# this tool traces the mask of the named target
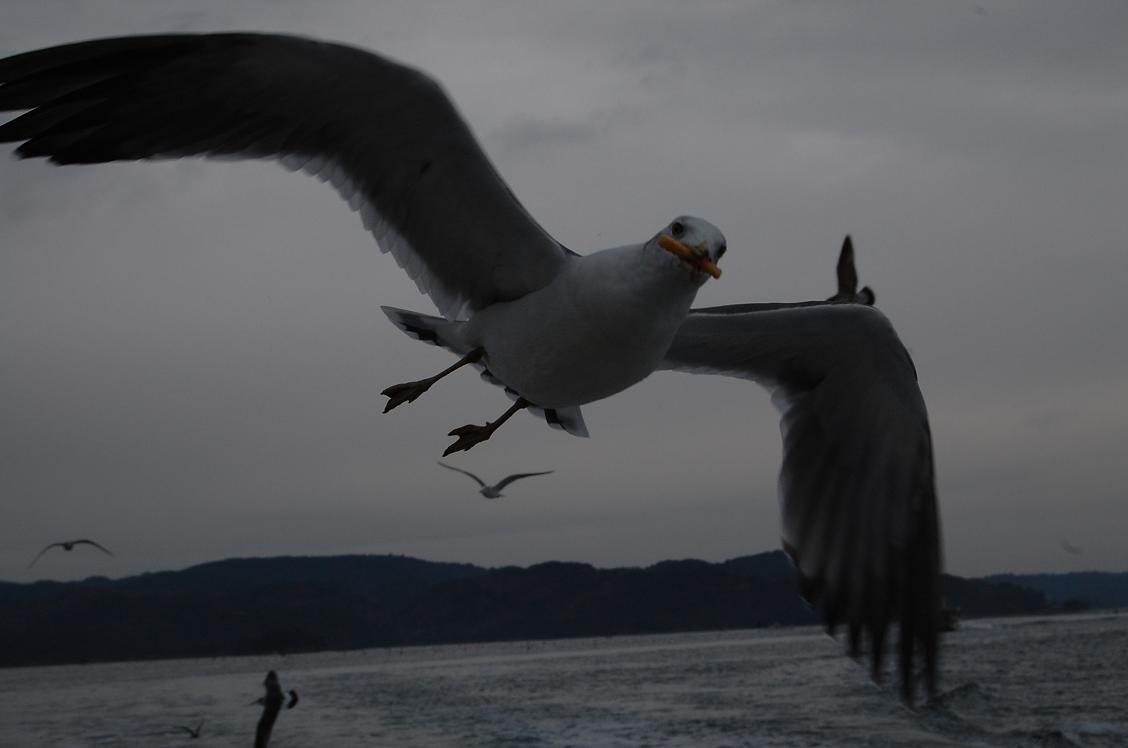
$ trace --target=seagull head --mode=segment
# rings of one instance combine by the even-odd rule
[[[727,247],[725,237],[717,227],[703,219],[692,216],[679,216],[664,228],[650,243],[660,249],[662,254],[668,253],[679,260],[679,265],[690,272],[693,278],[699,285],[705,282],[707,275],[719,279],[721,272],[716,263],[725,252]]]

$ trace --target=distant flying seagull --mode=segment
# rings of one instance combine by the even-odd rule
[[[191,738],[195,739],[200,737],[202,727],[205,720],[201,720],[195,729],[181,725],[176,726],[177,729],[187,732]]]
[[[809,598],[819,598],[830,623],[846,622],[854,651],[867,635],[877,677],[891,622],[900,621],[899,665],[904,697],[911,700],[914,655],[923,652],[927,686],[935,692],[941,603],[939,528],[929,424],[912,362],[885,315],[864,303],[748,304],[690,310],[698,288],[713,276],[728,244],[718,228],[699,218],[680,216],[640,243],[581,255],[566,249],[535,222],[502,180],[437,82],[417,71],[352,47],[283,35],[240,33],[127,37],[91,41],[38,50],[0,60],[0,110],[28,110],[0,128],[0,142],[18,142],[17,154],[65,164],[207,156],[275,159],[333,184],[375,236],[437,306],[443,318],[385,308],[400,330],[459,355],[458,361],[435,376],[387,388],[387,410],[416,399],[437,381],[469,363],[516,400],[493,422],[456,428],[446,454],[478,445],[521,408],[541,413],[551,425],[586,437],[580,406],[622,391],[660,368],[756,380],[770,389],[783,417],[784,457],[781,480],[784,546],[795,562]],[[682,458],[699,464],[710,451],[686,433]],[[708,406],[708,387],[686,386],[685,396]]]
[[[286,709],[291,709],[295,707],[299,700],[299,696],[295,689],[288,690],[289,699],[285,706]],[[267,702],[266,696],[258,698],[248,705],[253,705],[264,706]]]
[[[1061,548],[1067,553],[1071,555],[1083,555],[1083,549],[1070,543],[1066,540],[1061,540]]]
[[[452,466],[439,461],[437,464],[450,470],[456,471],[468,476],[481,486],[479,493],[489,499],[495,499],[503,496],[501,490],[514,481],[524,478],[549,474],[555,471],[548,471],[514,474],[508,476],[494,485],[488,485],[476,475],[469,471]]]
[[[28,568],[30,568],[50,549],[54,547],[60,547],[69,552],[77,545],[84,544],[90,545],[98,549],[111,556],[113,556],[112,552],[96,542],[88,539],[77,539],[79,540],[66,541],[53,543],[48,545],[29,563]]]
[[[282,707],[284,698],[276,671],[270,670],[264,680],[265,695],[255,703],[263,705],[263,711],[256,726],[255,748],[264,748],[268,746],[273,726]],[[291,701],[291,707],[296,701],[296,692],[291,692],[294,696]]]

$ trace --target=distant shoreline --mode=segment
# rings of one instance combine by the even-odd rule
[[[343,651],[721,631],[818,624],[818,615],[798,598],[789,560],[779,551],[712,563],[695,560],[666,561],[648,567],[600,569],[581,563],[549,562],[528,567],[485,568],[468,564],[433,562],[401,556],[284,557],[217,561],[178,571],[149,573],[115,580],[93,578],[77,582],[0,583],[0,667],[15,667]],[[945,599],[964,619],[1083,611],[1092,608],[1128,607],[1128,573],[1093,572],[1060,575],[1025,575],[972,579],[944,576]]]

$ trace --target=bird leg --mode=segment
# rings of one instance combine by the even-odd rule
[[[530,402],[519,396],[511,407],[504,412],[498,419],[481,426],[470,424],[453,429],[448,435],[458,437],[457,441],[444,451],[443,457],[457,451],[467,451],[477,444],[489,439],[497,428],[518,411],[531,406]]]
[[[484,356],[484,349],[476,348],[451,366],[436,375],[421,380],[393,385],[383,390],[381,394],[390,398],[382,412],[386,413],[405,402],[412,402],[425,392],[437,381],[465,365],[478,362]]]

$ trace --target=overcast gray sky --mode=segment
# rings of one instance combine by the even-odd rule
[[[427,70],[442,82],[521,201],[552,234],[579,253],[646,239],[678,213],[699,214],[721,227],[730,242],[722,279],[704,286],[698,305],[821,298],[834,292],[834,258],[844,233],[853,233],[861,273],[915,358],[933,424],[947,565],[954,574],[1128,568],[1128,293],[1128,4],[1032,2],[857,3],[293,2],[6,0],[0,54],[109,34],[241,29],[295,32],[364,46]],[[522,416],[454,463],[494,480],[510,472],[555,469],[554,475],[513,485],[506,499],[487,503],[466,478],[435,466],[451,427],[495,417],[508,401],[467,371],[410,405],[382,416],[384,386],[430,374],[451,362],[447,354],[403,337],[383,317],[379,305],[434,310],[330,188],[270,164],[196,161],[61,168],[2,157],[0,176],[0,578],[16,581],[135,573],[245,555],[387,553],[495,565],[563,559],[622,566],[687,556],[715,560],[778,548],[779,421],[764,392],[747,382],[664,373],[584,410],[592,438],[576,439]],[[96,537],[117,555],[48,554],[29,572],[25,564],[47,541]]]

